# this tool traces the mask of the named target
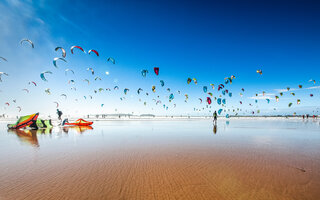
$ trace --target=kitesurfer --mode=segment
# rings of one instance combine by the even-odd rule
[[[58,119],[61,120],[61,117],[63,113],[62,114],[62,110],[61,112],[58,108],[57,111]]]
[[[214,117],[213,122],[214,123],[216,124],[217,122],[217,114],[216,110],[213,114],[213,119]]]

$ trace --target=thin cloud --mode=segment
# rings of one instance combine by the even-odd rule
[[[320,89],[320,86],[314,86],[306,88],[305,87],[306,90],[319,89]]]
[[[265,96],[267,95],[263,96],[257,96],[247,97],[250,99],[259,100],[263,99],[261,100],[270,99],[275,99],[273,97],[269,96]]]
[[[274,89],[274,91],[279,92],[287,92],[295,91],[300,90],[298,91],[303,90],[309,90],[316,89],[320,89],[320,86],[311,86],[313,87],[301,88],[297,89],[299,88],[290,88],[290,90],[289,91],[286,89]]]

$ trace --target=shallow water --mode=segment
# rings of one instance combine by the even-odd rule
[[[210,120],[162,120],[96,121],[91,129],[85,128],[55,128],[51,130],[29,131],[7,131],[5,122],[0,123],[0,199],[86,199],[90,198],[101,199],[320,199],[320,123],[311,120],[285,119],[231,119],[227,120],[220,120],[215,128]]]

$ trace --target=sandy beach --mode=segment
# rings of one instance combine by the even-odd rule
[[[311,121],[293,120],[275,120],[265,121],[260,119],[253,121],[248,120],[222,121],[218,124],[216,133],[213,132],[212,122],[208,120],[196,121],[123,121],[97,122],[93,129],[85,130],[74,129],[66,130],[54,129],[50,132],[34,132],[30,134],[37,137],[37,145],[14,133],[7,133],[3,124],[1,124],[1,145],[3,149],[0,162],[0,198],[5,199],[220,199],[320,199],[320,193],[320,145],[319,124]]]

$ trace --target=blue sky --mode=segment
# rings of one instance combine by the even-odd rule
[[[59,102],[61,109],[67,114],[105,113],[124,112],[163,114],[191,114],[195,115],[208,114],[209,108],[195,113],[192,109],[206,107],[205,103],[199,104],[198,98],[205,100],[208,95],[202,92],[202,87],[213,83],[217,85],[224,82],[224,77],[237,76],[232,85],[226,85],[233,94],[232,98],[227,98],[226,110],[240,108],[243,114],[261,110],[261,114],[303,113],[317,110],[319,103],[320,45],[320,4],[315,1],[133,1],[26,1],[8,0],[0,3],[0,25],[3,29],[0,34],[0,56],[7,58],[8,62],[0,61],[0,71],[8,73],[8,77],[3,76],[0,85],[1,94],[0,103],[0,113],[15,115],[37,112],[54,115],[55,109],[54,101]],[[61,57],[60,52],[53,51],[56,46],[61,46],[67,50],[67,63],[58,62],[58,70],[52,64],[53,57]],[[277,89],[298,88],[299,83],[303,85],[303,89],[293,91],[297,96],[291,96],[289,91],[275,103],[274,96],[280,94]],[[69,48],[77,44],[86,50],[95,49],[100,53],[99,57],[78,51],[72,55]],[[96,94],[92,90],[100,88],[113,88],[117,84],[121,90]],[[19,45],[21,38],[28,38],[34,42],[36,48],[32,49],[27,44]],[[48,76],[48,82],[41,81],[39,74],[47,69],[54,73]],[[85,68],[94,67],[96,75],[101,77],[103,81],[93,81],[94,77]],[[136,90],[141,86],[150,96],[137,95]],[[198,84],[185,84],[188,77],[198,79]],[[75,75],[65,76],[64,72],[66,68],[74,69]],[[258,104],[254,103],[255,94],[261,94],[264,90],[267,95],[259,97]],[[124,101],[120,101],[125,87],[130,89]],[[156,106],[152,99],[159,95],[162,103]],[[107,63],[106,59],[110,56],[116,58],[116,64]],[[171,92],[175,94],[174,102],[169,103],[167,97]],[[69,89],[74,86],[67,83],[71,79],[75,80],[76,92]],[[148,69],[149,73],[145,79],[141,75],[141,69]],[[160,73],[157,77],[152,71],[155,66],[160,67]],[[39,85],[35,88],[27,84],[33,80]],[[208,90],[218,97],[221,93],[216,90]],[[222,108],[213,102],[211,110]],[[151,91],[152,84],[158,88],[154,95]],[[184,93],[189,95],[188,103],[184,103]],[[48,95],[43,91],[50,87],[52,94]],[[89,87],[82,79],[90,79],[91,83]],[[159,80],[165,80],[165,87],[161,88]],[[59,96],[64,93],[68,95],[67,101]],[[256,69],[262,69],[263,75],[256,74]],[[244,96],[240,97],[241,88],[245,88]],[[296,99],[301,99],[301,105],[296,105]],[[30,93],[22,91],[23,87],[29,89]],[[84,99],[90,95],[94,96],[92,100]],[[307,81],[311,79],[316,79],[316,84]],[[265,97],[271,99],[270,104],[266,103]],[[22,106],[22,112],[18,112],[17,106]],[[163,109],[163,104],[168,105],[168,110]],[[105,75],[105,71],[111,72],[109,76]],[[294,106],[288,108],[290,101]],[[177,90],[181,91],[181,95],[177,95]],[[142,105],[145,100],[148,106]],[[170,93],[165,90],[170,87]],[[13,98],[18,103],[12,103]],[[310,93],[315,94],[311,99]],[[9,107],[4,104],[10,102]]]

